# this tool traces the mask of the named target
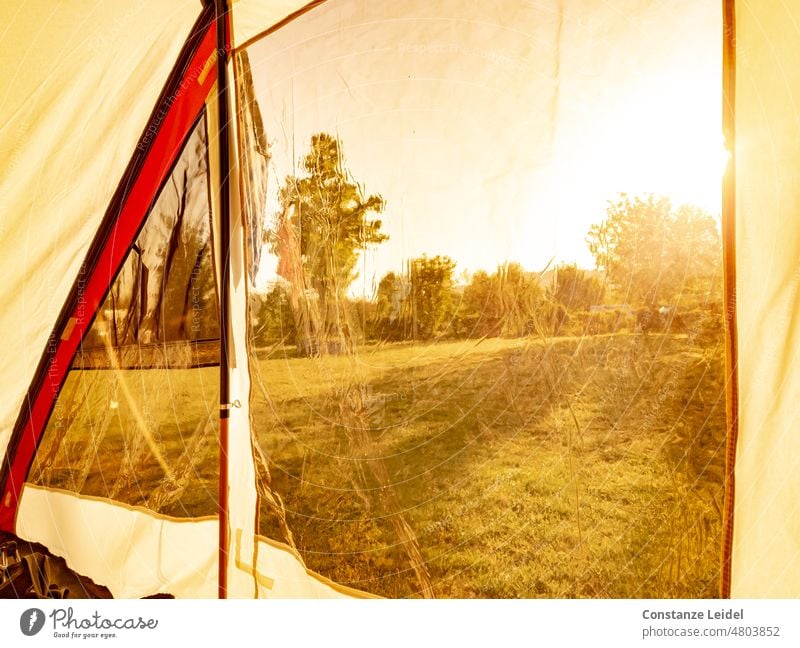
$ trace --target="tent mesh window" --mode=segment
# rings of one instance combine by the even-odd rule
[[[681,127],[705,129],[693,116],[718,113],[718,95],[689,96],[683,70],[655,93],[637,77],[644,68],[656,78],[673,64],[674,52],[647,30],[657,23],[669,34],[674,14],[651,8],[603,33],[603,7],[582,3],[367,2],[346,0],[319,6],[236,54],[243,201],[250,229],[251,420],[260,471],[260,533],[295,548],[310,568],[340,583],[390,597],[714,597],[718,591],[725,434],[721,261],[719,222],[700,207],[684,207],[664,196],[623,195],[625,164],[658,160],[670,141],[644,149],[640,141],[664,130],[665,105],[691,108]],[[684,1],[682,8],[710,30],[701,37],[715,43],[716,6]],[[630,50],[646,52],[638,66],[627,63]]]
[[[32,484],[102,497],[180,518],[216,514],[218,449],[216,437],[219,349],[218,311],[212,247],[207,154],[206,122],[204,113],[189,135],[180,156],[156,200],[77,353],[51,415],[28,479]]]

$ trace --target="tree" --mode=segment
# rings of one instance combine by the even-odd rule
[[[250,299],[252,338],[256,345],[261,346],[269,344],[283,343],[295,337],[296,333],[293,315],[285,288],[277,283],[266,293],[251,292]]]
[[[542,304],[543,291],[535,275],[524,270],[520,263],[510,263],[500,266],[493,277],[495,292],[499,301],[499,310],[501,320],[499,334],[506,336],[517,337],[530,334],[534,329],[538,310]]]
[[[458,310],[458,334],[465,337],[502,336],[518,337],[529,334],[534,330],[536,319],[539,315],[543,300],[543,294],[536,275],[526,271],[517,263],[510,263],[499,267],[493,275],[481,270],[474,273],[465,289]]]
[[[445,332],[450,325],[453,312],[453,274],[456,264],[450,257],[443,256],[428,257],[424,256],[412,260],[410,266],[410,298],[412,329],[414,339],[429,339]]]
[[[479,270],[473,274],[468,285],[464,289],[463,297],[459,305],[458,319],[460,336],[473,337],[496,336],[499,331],[501,320],[500,304],[497,298],[497,281],[484,270]]]
[[[633,303],[652,307],[660,303],[672,303],[694,301],[699,298],[698,290],[708,290],[719,275],[721,249],[718,229],[714,218],[697,207],[682,207],[675,210],[668,198],[651,196],[629,198],[624,193],[616,203],[609,203],[606,220],[591,227],[587,240],[589,248],[595,258],[597,268],[604,273],[609,286],[625,300]]]
[[[298,327],[299,336],[316,338],[314,343],[299,339],[297,347],[307,353],[344,348],[349,329],[344,306],[346,290],[357,276],[355,271],[359,252],[388,239],[381,231],[382,221],[369,218],[370,214],[383,212],[385,204],[380,194],[366,196],[344,167],[344,159],[339,141],[330,135],[322,133],[312,136],[310,151],[303,161],[304,177],[288,176],[278,195],[283,209],[276,217],[276,226],[271,241],[273,250],[279,257],[279,273],[292,284],[293,304],[304,324]],[[299,313],[299,309],[309,310],[307,294],[309,288],[316,292],[315,314]]]
[[[580,269],[574,264],[564,264],[556,268],[556,284],[553,297],[568,310],[588,310],[591,306],[600,302],[602,297],[602,286],[599,280],[584,270]]]
[[[377,288],[374,309],[374,314],[369,333],[369,338],[381,340],[405,340],[411,337],[410,305],[408,303],[408,296],[410,292],[410,281],[407,276],[399,275],[394,272],[388,272],[380,281]]]
[[[695,206],[682,206],[675,211],[671,223],[667,253],[673,264],[673,274],[671,278],[682,295],[690,296],[694,300],[704,302],[720,302],[722,291],[722,247],[717,222],[712,216]]]

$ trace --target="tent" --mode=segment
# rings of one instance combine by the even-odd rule
[[[325,150],[338,162],[340,141],[370,174],[368,185],[408,180],[426,188],[402,207],[409,214],[456,199],[482,206],[487,226],[474,237],[458,235],[458,217],[428,218],[431,240],[449,241],[451,251],[485,264],[538,243],[511,207],[528,196],[531,185],[551,196],[544,207],[558,211],[570,185],[552,180],[591,172],[556,162],[568,130],[597,98],[611,111],[615,101],[590,81],[653,72],[646,57],[632,60],[608,44],[631,38],[641,46],[660,22],[677,30],[714,15],[722,28],[709,47],[724,51],[722,107],[731,157],[723,194],[728,424],[720,593],[732,597],[795,596],[800,582],[798,458],[793,437],[797,342],[795,195],[796,74],[798,9],[778,1],[703,3],[547,0],[539,3],[369,2],[362,0],[264,0],[57,4],[39,1],[4,7],[3,92],[0,102],[0,193],[2,205],[2,391],[0,402],[0,529],[45,546],[77,572],[107,586],[116,598],[166,593],[184,597],[370,597],[356,578],[347,586],[314,572],[292,544],[281,497],[270,488],[269,459],[255,440],[254,398],[262,377],[255,368],[252,294],[271,264],[283,286],[298,338],[297,354],[347,356],[356,334],[325,295],[341,276],[336,268],[308,278],[309,237],[293,226],[312,205],[297,198],[299,181],[268,193],[266,187],[300,175],[295,164],[320,123],[336,134],[311,140],[319,159],[303,162],[311,176],[336,177],[343,192],[356,187],[325,167]],[[389,517],[423,593],[430,587],[406,518],[384,512],[398,506],[383,481],[383,464],[371,458],[357,497],[374,497],[377,516]],[[348,402],[348,442],[368,452],[371,444],[353,432],[375,404],[404,403],[407,393],[388,395],[336,384],[341,402]],[[358,261],[362,278],[390,269],[368,251],[382,239],[379,220],[362,222]],[[356,193],[341,199],[350,209],[381,212],[383,198]],[[395,278],[387,307],[400,312],[414,283]],[[421,240],[410,225],[393,229],[387,246]],[[427,142],[439,140],[443,154],[432,162]],[[424,321],[417,312],[411,320],[415,340]],[[278,223],[269,239],[264,233],[274,212]],[[280,533],[264,536],[265,517]],[[408,277],[429,267],[408,263]],[[679,46],[676,38],[659,49],[663,54]],[[464,175],[447,172],[466,160]],[[417,118],[439,110],[436,121]]]

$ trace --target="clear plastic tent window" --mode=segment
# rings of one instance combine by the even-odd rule
[[[218,457],[216,418],[218,397],[219,321],[212,254],[208,178],[206,119],[204,113],[190,134],[182,152],[84,340],[51,415],[29,476],[32,484],[106,498],[176,517],[195,517],[216,514]]]
[[[308,567],[344,585],[391,597],[700,597],[717,595],[722,519],[725,413],[719,190],[722,167],[717,3],[619,3],[619,14],[596,2],[500,3],[427,2],[375,3],[346,0],[321,5],[235,54],[241,170],[250,249],[251,424],[257,449],[261,534],[298,551]]]

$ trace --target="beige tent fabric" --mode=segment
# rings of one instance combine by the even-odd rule
[[[179,52],[201,8],[197,0],[90,3],[58,3],[38,0],[24,3],[3,3],[0,15],[3,44],[0,65],[0,244],[4,250],[0,291],[0,337],[7,352],[0,354],[0,455],[4,453],[27,388],[85,254]]]
[[[236,119],[231,116],[229,133],[230,167],[230,264],[229,287],[231,327],[228,352],[229,370],[230,414],[228,452],[228,513],[229,523],[228,580],[229,596],[255,597],[259,593],[254,575],[238,570],[234,558],[238,554],[249,565],[255,564],[255,523],[257,507],[256,480],[250,436],[249,411],[249,379],[246,340],[246,289],[247,273],[244,249],[244,225],[240,209],[236,141]],[[219,187],[219,143],[216,132],[210,135],[209,152],[212,186]],[[220,232],[218,194],[212,191],[212,210],[216,233]],[[216,91],[209,105],[211,123],[217,123]],[[228,65],[229,97],[233,97],[233,63]],[[228,105],[234,106],[231,98]],[[218,251],[217,258],[222,258]]]
[[[736,482],[731,594],[735,597],[797,597],[800,593],[800,456],[798,441],[800,389],[800,208],[800,5],[780,0],[736,0],[736,244],[740,398],[738,447],[735,468]]]
[[[115,598],[137,598],[158,593],[170,593],[177,597],[216,598],[217,568],[217,519],[183,520],[158,516],[145,509],[122,506],[106,499],[82,497],[65,491],[50,490],[28,484],[24,489],[17,520],[17,532],[20,537],[42,543],[54,554],[64,557],[71,568],[108,587]]]
[[[258,576],[259,598],[377,598],[366,593],[337,584],[315,573],[308,571],[303,565],[298,555],[287,547],[259,536],[256,540],[258,547]]]
[[[267,3],[263,0],[229,0],[231,10],[233,30],[232,37],[232,45],[237,48],[247,41],[261,34],[295,12],[310,4],[312,0],[271,0]]]
[[[21,537],[43,543],[55,554],[66,558],[70,567],[107,586],[116,598],[136,598],[162,592],[181,598],[215,598],[217,594],[217,522],[214,518],[180,519],[157,515],[145,509],[123,506],[106,499],[80,496],[67,492],[26,485],[21,502],[18,520],[18,533]],[[248,598],[253,596],[253,582],[258,583],[259,597],[266,598],[337,598],[359,596],[358,592],[335,585],[306,570],[299,558],[288,549],[260,539],[256,573],[235,534],[232,540],[231,569],[231,597]]]

